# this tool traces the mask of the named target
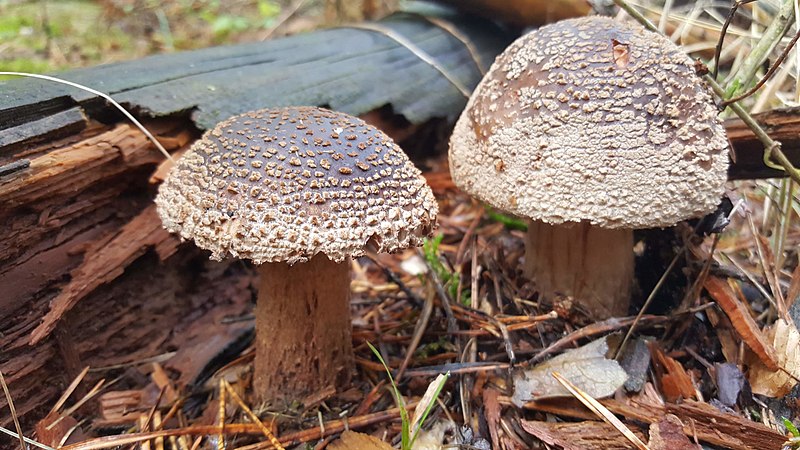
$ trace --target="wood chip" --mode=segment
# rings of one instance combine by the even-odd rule
[[[574,423],[558,423],[522,420],[520,424],[524,430],[549,445],[557,445],[566,450],[629,450],[633,445],[612,426],[603,422],[589,421]],[[636,433],[641,439],[645,439],[640,429]]]

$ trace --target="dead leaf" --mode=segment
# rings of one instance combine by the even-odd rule
[[[394,450],[393,447],[377,438],[363,433],[354,432],[347,430],[349,431],[344,431],[339,439],[331,443],[327,448],[331,450]]]
[[[714,376],[714,380],[717,387],[717,396],[718,400],[728,407],[732,407],[736,404],[740,394],[745,385],[745,377],[739,367],[731,363],[724,363],[722,364],[715,364]]]
[[[627,374],[615,360],[606,358],[609,348],[606,336],[579,348],[570,350],[532,368],[515,374],[514,379],[514,393],[511,401],[518,406],[522,406],[527,401],[553,397],[572,396],[553,376],[553,372],[558,372],[592,397],[597,398],[603,398],[612,395],[627,379]]]
[[[499,434],[498,430],[501,416],[501,408],[498,401],[499,391],[493,388],[488,388],[483,391],[483,400],[485,411],[485,417],[489,430],[492,441],[492,448],[500,448],[499,439]]]
[[[753,393],[759,394],[771,397],[781,397],[789,393],[797,383],[797,379],[800,375],[800,334],[794,324],[779,318],[767,332],[767,340],[771,342],[777,355],[777,363],[783,370],[772,370],[758,358],[752,357],[749,379]]]
[[[678,417],[672,414],[667,414],[658,422],[651,424],[649,429],[650,439],[647,447],[651,450],[701,450],[700,445],[691,442],[684,432],[683,428],[683,424]]]
[[[668,356],[655,344],[651,344],[650,346],[662,393],[667,401],[671,402],[675,402],[681,399],[694,399],[697,397],[693,380],[678,361]]]
[[[425,412],[436,398],[441,390],[443,385],[447,380],[449,376],[449,372],[446,374],[439,374],[434,381],[430,383],[425,393],[414,410],[412,422],[410,428],[412,435],[415,433],[422,424],[421,422],[424,418]]]
[[[744,342],[759,358],[767,367],[773,370],[777,370],[777,357],[774,349],[764,337],[751,315],[749,310],[737,296],[727,281],[715,276],[708,276],[704,284],[706,290],[729,318],[734,328]]]

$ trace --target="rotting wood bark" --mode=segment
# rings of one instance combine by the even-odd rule
[[[629,420],[634,420],[650,424],[659,422],[668,414],[672,414],[679,418],[684,425],[684,433],[691,437],[696,436],[700,441],[734,450],[752,450],[779,449],[787,439],[783,434],[760,423],[733,414],[723,413],[707,403],[692,401],[686,401],[680,404],[656,405],[633,401],[628,404],[614,400],[601,400],[602,404],[612,412]],[[530,402],[525,405],[526,409],[548,412],[562,416],[590,420],[598,419],[592,413],[573,399],[559,399],[555,401]],[[510,404],[510,398],[502,398],[503,403]]]
[[[729,179],[746,179],[780,177],[785,176],[784,173],[767,167],[763,162],[764,149],[763,145],[747,126],[739,119],[730,119],[725,122],[728,137],[733,146],[732,158],[734,161],[729,170]],[[800,108],[785,108],[754,115],[754,119],[759,122],[772,139],[781,142],[783,152],[795,167],[800,167]]]
[[[471,90],[483,76],[482,71],[513,37],[488,21],[445,13],[432,21],[416,15],[395,14],[373,24],[379,31],[342,27],[301,34],[274,40],[154,56],[139,60],[65,72],[59,76],[103,91],[142,116],[157,117],[189,115],[199,128],[206,129],[220,121],[241,112],[273,106],[292,105],[318,105],[357,115],[388,105],[413,123],[421,123],[432,117],[455,117],[467,100],[451,81],[412,51],[386,35],[392,33],[403,37],[438,63],[451,77]],[[88,93],[41,80],[17,79],[0,83],[0,131],[0,164],[6,164],[10,151],[49,133],[80,125],[83,121],[81,113],[90,118],[107,120],[119,114]]]

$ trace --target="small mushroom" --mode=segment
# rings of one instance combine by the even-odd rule
[[[383,253],[419,245],[434,227],[438,208],[432,193],[416,167],[387,135],[356,117],[315,107],[293,107],[249,112],[224,121],[205,134],[180,160],[159,189],[155,202],[165,228],[211,252],[211,259],[220,260],[227,256],[252,260],[259,268],[261,278],[256,309],[256,325],[254,391],[259,401],[293,401],[348,382],[354,367],[349,306],[351,258],[363,255],[368,247]]]
[[[588,17],[561,21],[541,28],[518,39],[499,56],[470,99],[455,128],[450,143],[450,168],[454,181],[462,190],[495,207],[531,220],[526,241],[525,271],[545,297],[558,293],[573,296],[595,319],[627,314],[633,278],[633,229],[670,226],[680,221],[705,214],[717,206],[726,178],[728,159],[726,134],[708,90],[695,71],[693,61],[669,40],[638,25],[622,23],[603,17]]]

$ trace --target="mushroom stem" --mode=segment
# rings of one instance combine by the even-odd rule
[[[627,314],[634,275],[633,230],[627,229],[604,229],[585,222],[557,225],[552,225],[539,221],[529,221],[526,239],[526,256],[525,271],[543,297],[552,298],[555,293],[570,296],[594,319],[603,319]]]
[[[318,394],[330,387],[340,387],[348,383],[354,367],[351,333],[350,298],[350,258],[341,263],[335,263],[321,253],[306,262],[290,266],[284,263],[267,263],[260,266],[261,283],[256,308],[256,329],[254,391],[257,399],[275,404],[281,402],[287,403]]]

